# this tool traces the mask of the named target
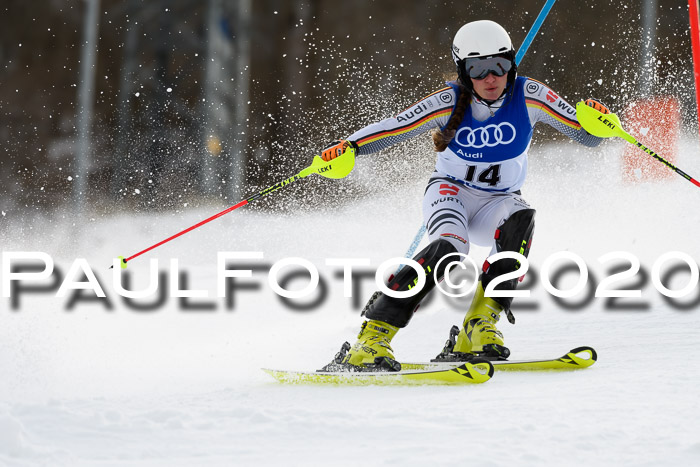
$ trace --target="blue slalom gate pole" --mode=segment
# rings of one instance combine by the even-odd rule
[[[540,28],[550,11],[556,0],[547,0],[546,4],[543,7],[530,30],[526,36],[517,53],[515,59],[516,65],[519,65],[523,57],[527,51],[538,32]]]
[[[556,0],[547,0],[521,45],[518,50],[515,58],[516,66],[520,64],[521,61],[540,29]],[[425,225],[421,225],[420,229],[416,234],[413,241],[404,256],[406,258],[412,258],[424,235],[427,229]],[[397,274],[404,265],[400,265],[396,272]]]

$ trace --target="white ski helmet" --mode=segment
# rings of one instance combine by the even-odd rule
[[[454,38],[452,46],[452,57],[458,69],[458,73],[464,85],[471,87],[471,83],[464,67],[464,60],[470,58],[485,57],[497,55],[502,55],[510,59],[513,64],[508,76],[509,82],[514,80],[516,72],[515,59],[515,54],[511,39],[505,29],[497,23],[489,20],[480,20],[465,24],[459,29]]]

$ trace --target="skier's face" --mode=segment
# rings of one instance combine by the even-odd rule
[[[508,74],[499,77],[491,73],[482,79],[477,79],[471,78],[471,79],[475,92],[485,100],[495,100],[499,98],[503,92],[507,84]]]

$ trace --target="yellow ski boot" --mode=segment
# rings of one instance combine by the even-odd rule
[[[472,302],[463,322],[461,329],[453,326],[448,340],[443,351],[436,359],[442,361],[464,361],[477,356],[495,359],[506,359],[510,354],[510,350],[504,345],[503,334],[495,327],[500,317],[500,313],[504,311],[504,307],[491,298],[485,297],[483,285],[479,282]]]
[[[331,364],[323,369],[328,371],[342,369],[353,371],[401,371],[401,364],[395,360],[390,342],[400,328],[375,320],[368,320],[363,323],[357,341],[352,347],[346,342]]]

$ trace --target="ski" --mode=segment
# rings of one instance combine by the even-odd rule
[[[469,362],[456,362],[448,367],[422,369],[418,368],[398,371],[294,371],[262,369],[281,383],[292,384],[321,384],[344,385],[431,385],[450,384],[454,385],[467,384],[477,384],[486,382],[493,376],[494,370],[493,363],[483,359],[475,359]]]
[[[402,371],[298,371],[263,369],[267,373],[281,383],[290,384],[372,385],[415,385],[438,384],[478,384],[488,381],[496,371],[530,371],[559,370],[567,371],[588,368],[597,362],[597,353],[592,347],[584,346],[575,348],[558,358],[548,359],[516,360],[497,360],[491,361],[478,357],[466,362],[407,362],[401,364]]]
[[[496,371],[531,371],[554,370],[574,370],[587,368],[593,365],[597,360],[597,353],[592,347],[584,346],[575,348],[558,358],[550,359],[516,360],[496,360],[490,361]],[[461,365],[465,362],[446,362],[432,361],[430,362],[414,362],[402,363],[402,368],[405,371],[424,370],[438,370],[450,368]]]

